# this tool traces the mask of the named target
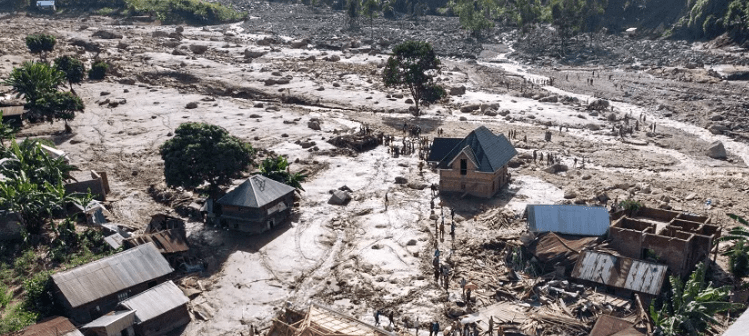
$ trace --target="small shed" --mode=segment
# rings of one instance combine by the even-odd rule
[[[52,278],[56,300],[61,305],[67,316],[80,323],[87,323],[113,310],[119,302],[155,286],[164,281],[174,271],[167,261],[160,253],[153,243],[147,243],[102,259],[65,271],[53,274]]]
[[[85,335],[86,336],[136,336],[133,328],[135,312],[133,311],[126,310],[124,311],[116,311],[100,317],[93,321],[81,327]]]
[[[666,277],[668,266],[625,257],[615,256],[611,254],[593,251],[583,251],[578,260],[571,274],[572,278],[603,284],[618,289],[626,290],[627,293],[638,292],[653,296],[657,296],[660,292],[664,281]]]
[[[537,232],[554,232],[564,234],[586,236],[603,236],[608,230],[610,223],[608,211],[602,207],[596,207],[576,205],[527,205],[526,209],[528,226],[530,231]]]
[[[221,226],[236,230],[252,233],[260,233],[271,229],[283,221],[290,215],[293,204],[293,194],[296,188],[260,175],[254,175],[216,201],[213,209]]]
[[[108,178],[106,172],[99,171],[99,172],[91,170],[87,173],[80,172],[80,173],[75,172],[71,173],[72,176],[75,181],[71,182],[65,184],[65,190],[70,193],[76,192],[81,193],[86,193],[90,191],[96,200],[102,201],[106,200],[106,195],[110,192]]]
[[[9,334],[13,336],[84,336],[66,317],[53,317],[41,322],[27,327],[15,333]]]
[[[189,300],[179,288],[171,281],[167,281],[140,294],[124,301],[120,303],[120,307],[130,310],[135,312],[135,330],[138,335],[149,336],[155,336],[164,334],[189,323],[191,319],[187,307]]]

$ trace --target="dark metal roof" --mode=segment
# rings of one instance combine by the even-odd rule
[[[145,244],[151,242],[158,248],[161,253],[172,253],[188,251],[189,247],[186,241],[183,230],[179,229],[173,229],[132,237],[125,240],[125,246],[136,246]]]
[[[606,233],[610,225],[609,215],[607,210],[602,207],[596,207],[577,205],[527,205],[528,223],[530,230],[534,232],[555,232],[564,234],[588,236],[600,236]]]
[[[170,280],[141,293],[120,303],[120,305],[129,309],[135,311],[135,317],[137,322],[147,321],[157,317],[171,310],[189,302],[189,300],[179,288]]]
[[[228,205],[252,208],[260,208],[285,196],[294,192],[295,188],[273,180],[261,175],[254,175],[237,187],[232,190],[216,202],[223,205]]]
[[[7,334],[14,336],[82,336],[82,334],[66,317],[55,317],[46,321],[28,327],[16,333]]]
[[[438,162],[445,158],[454,147],[460,143],[464,139],[458,138],[435,138],[430,149],[429,155],[427,159],[428,162]]]
[[[607,285],[613,287],[621,288],[653,295],[658,295],[666,276],[667,266],[630,258],[614,256],[610,254],[592,251],[583,251],[571,275],[574,278],[590,281]]]
[[[152,243],[148,243],[66,271],[60,272],[52,275],[52,279],[73,308],[77,307],[142,283],[170,274],[173,270],[167,261]]]
[[[472,152],[478,166],[478,171],[483,172],[495,172],[509,162],[517,153],[517,151],[507,138],[503,134],[496,135],[484,126],[480,126],[469,134],[450,150],[448,154],[440,160],[438,167],[444,169],[448,169],[449,164],[465,147],[469,147]]]

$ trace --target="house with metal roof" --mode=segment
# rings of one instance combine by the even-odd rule
[[[51,318],[36,324],[27,327],[9,335],[18,336],[84,336],[66,317],[53,317]]]
[[[606,234],[610,224],[609,212],[604,207],[599,207],[576,205],[527,205],[526,209],[528,226],[530,231],[535,232],[553,232],[563,234],[586,236],[601,236]]]
[[[100,317],[95,320],[84,325],[80,329],[84,332],[86,336],[117,336],[121,335],[130,336],[135,336],[134,328],[133,330],[135,311],[122,310],[124,311],[115,311]]]
[[[87,323],[113,310],[118,303],[134,295],[138,294],[163,282],[173,272],[172,268],[153,243],[147,243],[66,271],[60,272],[52,275],[52,279],[56,301],[63,309],[68,317],[79,323]]]
[[[475,196],[489,198],[495,195],[510,179],[507,164],[517,153],[516,149],[503,134],[496,135],[484,126],[480,126],[462,139],[458,138],[437,138],[433,141],[427,161],[435,162],[440,174],[440,192],[457,192],[465,195],[469,194]]]
[[[580,256],[571,274],[571,278],[602,284],[613,288],[625,296],[634,292],[642,293],[656,297],[660,292],[667,273],[668,266],[640,260],[594,251],[583,251]]]
[[[168,281],[121,302],[119,308],[125,310],[134,312],[134,327],[136,335],[143,336],[154,336],[161,335],[188,324],[191,320],[187,307],[189,300],[179,288],[172,281]]]
[[[260,233],[271,229],[285,220],[290,214],[294,202],[293,195],[295,188],[260,175],[254,175],[216,201],[212,208],[215,218],[222,227],[250,233]]]

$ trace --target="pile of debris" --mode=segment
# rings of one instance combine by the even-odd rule
[[[351,149],[357,152],[364,152],[373,149],[382,144],[382,134],[349,134],[335,137],[328,140],[328,143],[340,148],[346,148]]]

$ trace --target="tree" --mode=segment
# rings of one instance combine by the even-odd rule
[[[566,54],[567,40],[580,30],[584,16],[582,14],[583,0],[552,0],[551,7],[552,25],[557,29],[557,33],[560,38],[561,44],[561,51],[562,55]]]
[[[101,80],[105,78],[107,70],[108,70],[109,66],[106,62],[100,60],[95,62],[92,66],[90,71],[89,72],[89,79],[96,80]]]
[[[85,78],[86,70],[84,64],[78,59],[69,55],[65,55],[57,58],[54,60],[55,68],[60,71],[64,73],[67,80],[70,86],[71,92],[73,92],[73,83],[79,83]]]
[[[493,18],[496,17],[499,8],[495,0],[451,0],[448,5],[454,13],[458,15],[460,24],[462,28],[470,31],[472,36],[480,37],[481,31],[495,27],[494,26]]]
[[[166,141],[161,147],[161,156],[165,163],[164,171],[166,182],[169,186],[179,186],[190,189],[194,189],[205,183],[209,184],[209,192],[212,196],[217,192],[218,186],[226,184],[249,166],[252,161],[253,149],[250,145],[231,135],[223,128],[207,123],[182,123],[176,130],[174,137]]]
[[[377,0],[362,0],[361,10],[363,15],[369,19],[370,23],[371,39],[375,40],[374,39],[373,24],[373,20],[376,15],[380,5]]]
[[[407,87],[411,94],[415,103],[416,115],[419,116],[419,104],[423,99],[425,91],[430,87],[434,86],[433,77],[427,71],[438,69],[440,63],[431,45],[427,42],[413,41],[409,41],[396,45],[393,49],[393,53],[389,58],[383,72],[383,81],[386,87]]]
[[[48,94],[56,92],[58,86],[62,84],[65,78],[65,74],[43,62],[24,62],[20,68],[16,68],[11,72],[10,76],[5,82],[6,85],[11,86],[13,90],[17,93],[17,97],[24,96],[28,104],[33,104],[39,99]]]
[[[711,284],[706,283],[705,277],[707,266],[703,263],[699,263],[685,285],[678,277],[670,276],[670,283],[672,288],[670,300],[665,300],[660,310],[655,310],[655,300],[651,303],[650,314],[655,326],[654,334],[666,336],[689,335],[700,335],[713,324],[719,324],[714,315],[718,313],[742,308],[741,304],[726,302],[730,291],[728,287],[713,288]]]
[[[31,113],[35,115],[36,118],[52,123],[56,120],[63,120],[65,123],[65,128],[68,133],[71,131],[67,123],[69,121],[75,119],[75,112],[80,112],[84,110],[84,104],[80,97],[77,96],[70,92],[53,92],[45,95],[33,103],[31,107]]]
[[[349,28],[353,30],[358,27],[358,21],[360,13],[360,0],[347,0],[347,6],[346,11],[349,22]]]
[[[45,52],[49,52],[53,51],[56,43],[56,39],[53,35],[41,33],[42,34],[36,34],[28,35],[25,40],[26,44],[28,48],[32,54],[40,54],[40,59],[45,60]]]
[[[300,183],[306,180],[307,175],[301,172],[291,173],[289,169],[289,164],[286,158],[282,156],[278,156],[274,158],[268,158],[262,161],[259,167],[259,174],[279,182],[284,183],[297,189],[304,191],[304,190]]]

